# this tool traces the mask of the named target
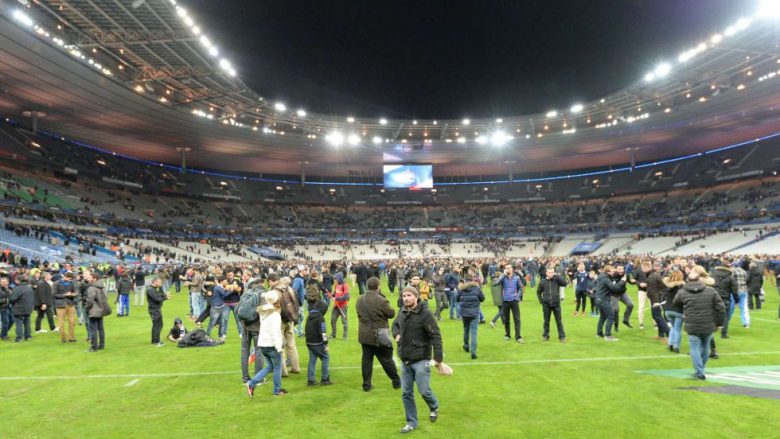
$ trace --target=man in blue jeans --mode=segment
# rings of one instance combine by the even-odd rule
[[[731,297],[729,312],[729,321],[732,317],[736,306],[738,306],[740,310],[740,317],[744,328],[750,328],[750,320],[747,297],[748,297],[747,279],[748,275],[741,265],[739,261],[738,261],[733,264],[732,271],[732,275],[737,286],[738,294],[736,303],[734,296]]]
[[[427,307],[426,303],[419,300],[419,292],[413,287],[406,287],[403,292],[404,307],[394,322],[392,328],[392,333],[398,345],[398,355],[402,363],[402,374],[401,379],[402,397],[406,418],[406,425],[402,428],[401,433],[410,433],[418,427],[418,421],[414,393],[414,383],[430,410],[429,420],[434,423],[438,417],[439,402],[435,395],[430,387],[430,378],[431,368],[435,366],[440,368],[443,357],[443,348],[441,336],[437,322],[433,314]],[[431,353],[433,349],[433,361],[431,361]]]
[[[675,296],[673,301],[674,305],[683,305],[685,331],[688,333],[690,354],[695,372],[692,379],[705,380],[705,368],[710,352],[710,343],[714,333],[723,323],[725,305],[717,292],[711,287],[705,285],[700,279],[700,274],[694,270],[688,274],[688,281]]]

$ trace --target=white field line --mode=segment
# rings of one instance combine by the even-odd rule
[[[755,317],[751,317],[751,320],[755,320],[780,324],[780,319],[776,320],[760,318]]]
[[[226,371],[186,372],[164,373],[107,374],[81,375],[37,376],[0,376],[0,381],[50,380],[89,379],[148,378],[159,378],[240,374],[240,370]],[[548,359],[525,360],[515,361],[482,362],[446,363],[450,366],[459,367],[470,367],[512,365],[562,363],[596,362],[644,360],[657,359],[688,359],[686,355],[667,355],[643,356],[608,357],[574,358]],[[722,353],[719,355],[728,357],[737,356],[780,355],[780,351],[763,351],[759,352]],[[342,370],[361,369],[360,365],[330,367],[331,370]],[[379,364],[373,367],[380,368]]]
[[[129,387],[133,386],[139,382],[140,380],[140,378],[136,378],[126,384],[125,383],[125,387]]]

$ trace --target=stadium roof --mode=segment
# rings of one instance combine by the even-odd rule
[[[490,119],[454,120],[407,120],[313,114],[268,101],[245,86],[228,59],[221,58],[215,36],[197,26],[184,9],[170,0],[43,0],[30,4],[5,2],[0,11],[0,114],[20,120],[32,110],[46,115],[39,120],[39,128],[108,150],[168,163],[179,162],[178,146],[192,148],[188,161],[191,166],[279,174],[297,174],[304,167],[308,175],[346,175],[352,170],[377,169],[384,162],[433,162],[436,175],[492,175],[508,172],[548,171],[627,163],[632,149],[638,162],[711,149],[780,131],[776,108],[780,98],[777,23],[743,18],[719,34],[660,65],[645,77],[604,98],[545,113]]]

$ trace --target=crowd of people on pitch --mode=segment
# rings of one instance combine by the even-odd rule
[[[116,291],[117,318],[130,315],[130,295],[135,295],[137,308],[146,304],[151,321],[151,344],[161,347],[162,308],[172,289],[177,294],[186,285],[190,320],[196,329],[189,331],[178,317],[167,339],[184,345],[198,331],[214,343],[226,341],[231,312],[241,341],[241,370],[249,395],[271,375],[274,396],[289,393],[282,386],[282,377],[301,372],[296,336],[304,339],[308,354],[307,382],[310,386],[331,384],[329,341],[337,338],[340,325],[342,339],[348,339],[349,308],[355,304],[358,320],[358,340],[361,345],[363,390],[372,390],[373,358],[378,359],[394,388],[402,388],[409,432],[418,426],[413,391],[414,382],[429,407],[432,422],[438,415],[438,401],[428,385],[431,367],[443,369],[442,339],[438,324],[443,317],[461,321],[463,328],[463,350],[478,360],[478,327],[485,323],[494,328],[499,319],[503,322],[505,340],[522,343],[520,304],[534,291],[543,313],[542,342],[550,341],[550,323],[554,317],[559,341],[566,342],[563,318],[564,288],[573,283],[573,317],[597,316],[596,335],[608,341],[618,341],[619,322],[631,329],[634,304],[626,291],[629,284],[637,285],[638,325],[643,330],[646,306],[650,308],[656,339],[665,343],[670,351],[679,353],[683,327],[687,333],[696,379],[705,379],[706,360],[718,357],[714,335],[719,328],[721,337],[728,338],[734,311],[738,308],[742,327],[751,328],[750,309],[761,309],[765,273],[773,283],[778,265],[777,258],[721,258],[705,255],[690,259],[671,257],[655,258],[577,257],[530,259],[476,259],[452,258],[375,261],[334,261],[305,265],[300,261],[197,265],[174,264],[152,267],[100,264],[87,267],[43,263],[36,267],[13,267],[0,274],[0,338],[8,341],[11,328],[16,326],[16,343],[32,339],[31,315],[36,312],[35,333],[47,332],[41,327],[45,318],[51,330],[58,331],[61,343],[76,342],[75,323],[85,326],[91,353],[105,349],[105,318],[113,312],[107,291]],[[485,317],[486,296],[498,309],[492,320]],[[381,292],[380,279],[386,279],[389,295],[399,294],[393,302]],[[401,375],[393,359],[394,342],[401,362]],[[315,379],[316,362],[321,362],[320,380]],[[350,291],[350,276],[358,291]],[[621,319],[619,311],[622,302],[625,308]]]

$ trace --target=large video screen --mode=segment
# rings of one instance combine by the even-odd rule
[[[432,165],[384,165],[384,188],[399,188],[418,189],[433,188],[433,182]]]

